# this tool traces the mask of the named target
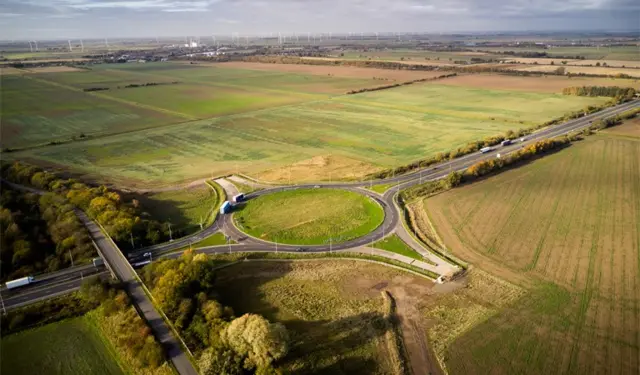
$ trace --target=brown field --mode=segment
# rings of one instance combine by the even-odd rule
[[[22,74],[26,73],[26,71],[21,69],[17,69],[12,67],[0,67],[0,76],[5,75],[9,75]]]
[[[336,77],[349,78],[363,78],[370,79],[374,77],[397,81],[406,81],[441,76],[443,72],[394,70],[385,69],[365,68],[342,66],[309,65],[299,64],[273,64],[242,62],[229,62],[215,64],[216,67],[225,67],[237,69],[247,69],[265,71],[273,71],[289,73],[309,74],[318,75],[331,75]]]
[[[326,180],[328,176],[335,180],[356,180],[369,174],[380,170],[381,168],[365,162],[339,155],[330,155],[326,156],[318,156],[286,166],[268,170],[261,172],[256,175],[257,180],[282,183],[288,183],[290,179],[297,182],[310,182]]]
[[[627,86],[636,88],[640,88],[640,80],[605,78],[576,77],[572,78],[561,76],[524,77],[494,74],[475,74],[473,75],[462,75],[455,77],[439,80],[438,84],[455,86],[491,89],[513,90],[533,92],[556,93],[561,92],[563,88],[574,86]]]
[[[405,61],[399,60],[385,60],[383,61],[391,62],[400,63],[408,65],[427,65],[434,66],[451,65],[455,64],[451,61],[442,59],[440,60],[403,60]],[[338,61],[342,61],[345,59],[331,57],[327,58],[323,57],[306,57],[303,59],[315,60]],[[360,68],[363,69],[371,69],[369,68]],[[377,61],[382,61],[381,59]]]
[[[596,67],[570,66],[564,66],[566,73],[579,74],[588,74],[607,75],[614,76],[618,74],[626,74],[633,77],[640,77],[640,69],[620,68]],[[549,72],[554,71],[560,66],[554,65],[516,65],[511,68],[516,70],[536,72]]]
[[[616,135],[636,131],[639,124],[635,121],[591,137],[566,149],[526,165],[428,199],[423,203],[440,235],[454,254],[509,281],[514,272],[529,278],[528,294],[517,305],[505,310],[459,336],[447,349],[448,365],[451,373],[515,373],[637,374],[640,362],[640,138]],[[500,272],[501,266],[509,272]]]
[[[640,137],[640,118],[636,117],[636,118],[626,122],[622,125],[607,129],[602,132],[609,134],[628,136],[635,137]]]
[[[24,68],[23,70],[24,72],[33,73],[52,73],[73,72],[77,72],[84,71],[83,69],[79,69],[74,67],[66,66],[47,66],[49,67],[44,67]]]

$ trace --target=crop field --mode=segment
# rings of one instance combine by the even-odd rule
[[[343,242],[367,234],[382,223],[384,216],[382,208],[369,198],[354,192],[330,189],[300,189],[269,194],[250,200],[233,216],[238,226],[252,236],[274,242],[293,244],[328,244],[330,239],[335,243]]]
[[[167,124],[234,114],[309,101],[325,99],[355,89],[379,86],[397,80],[403,81],[434,76],[434,72],[400,72],[372,69],[333,67],[316,67],[280,69],[260,69],[261,64],[212,64],[150,63],[146,64],[113,64],[97,65],[88,70],[63,67],[37,68],[26,71],[3,67],[2,84],[3,147],[22,147],[86,136],[125,132]],[[82,91],[91,88],[104,88],[109,90],[88,92]],[[131,85],[143,85],[149,83],[160,85],[141,87],[125,87]]]
[[[125,374],[112,355],[111,350],[104,341],[98,328],[94,327],[88,319],[82,317],[50,324],[11,335],[2,338],[1,364],[0,369],[3,374],[12,374],[83,375],[87,374],[106,375]]]
[[[236,171],[253,174],[280,168],[319,156],[330,158],[335,155],[374,165],[358,168],[365,174],[372,169],[405,163],[457,147],[486,136],[536,125],[589,105],[605,103],[606,99],[512,90],[449,86],[434,82],[354,95],[347,95],[166,126],[141,131],[15,153],[8,155],[80,173],[89,178],[105,180],[127,186],[168,185]],[[286,169],[276,173],[275,180],[289,177]],[[167,64],[167,71],[184,71]],[[143,64],[135,65],[136,70],[150,69]],[[328,179],[333,176],[318,174],[319,179]],[[222,69],[206,68],[203,73]],[[154,86],[139,90],[156,90]],[[360,178],[352,175],[350,179]]]
[[[438,232],[454,254],[484,269],[490,269],[498,276],[521,283],[513,274],[526,276],[528,293],[522,301],[463,334],[450,345],[446,355],[452,373],[562,373],[635,374],[640,365],[640,207],[640,138],[634,134],[635,124],[628,123],[591,137],[566,149],[523,166],[428,199],[424,203]]]
[[[347,260],[314,260],[309,261],[249,262],[218,270],[218,282],[222,304],[231,306],[237,316],[248,312],[261,314],[270,320],[282,322],[287,328],[292,340],[290,352],[280,365],[286,373],[325,374],[385,374],[394,373],[387,362],[389,357],[384,334],[380,328],[384,309],[380,290],[387,290],[395,297],[409,355],[418,367],[427,368],[421,360],[420,344],[414,341],[414,334],[420,332],[421,324],[415,323],[416,332],[408,329],[411,321],[420,319],[420,314],[413,307],[429,294],[433,285],[431,281],[376,264]]]
[[[178,122],[183,119],[167,114],[108,100],[76,90],[65,88],[47,83],[43,80],[15,75],[0,76],[2,86],[1,95],[2,106],[1,110],[2,120],[2,147],[28,146],[45,143],[56,140],[67,140],[72,137],[119,132]],[[47,73],[46,76],[55,76],[59,74],[83,74],[81,73]]]

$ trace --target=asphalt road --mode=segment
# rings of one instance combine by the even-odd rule
[[[399,226],[399,213],[393,202],[398,191],[424,182],[438,179],[446,176],[452,171],[463,170],[480,161],[495,158],[497,153],[504,155],[515,151],[526,145],[545,139],[556,137],[574,131],[578,131],[589,126],[592,121],[613,116],[617,114],[640,106],[640,101],[636,100],[577,119],[546,128],[527,136],[526,142],[519,142],[506,147],[498,147],[492,152],[484,154],[478,152],[415,171],[410,173],[382,180],[342,183],[329,183],[311,184],[277,187],[247,194],[247,200],[279,191],[314,187],[346,189],[365,194],[378,202],[385,209],[385,221],[380,227],[363,237],[339,244],[311,246],[277,245],[278,249],[284,251],[296,251],[301,247],[306,252],[325,252],[331,250],[339,251],[366,245],[377,240]],[[241,244],[207,249],[209,253],[232,251],[276,251],[276,244],[250,237],[236,228],[231,221],[231,215],[219,215],[214,224],[200,232],[174,241],[145,248],[133,253],[133,261],[143,260],[142,254],[152,252],[154,257],[186,247],[207,237],[221,230]],[[398,183],[381,196],[363,188],[372,185],[387,184]],[[51,290],[51,295],[62,292],[65,287],[61,285]],[[31,301],[42,299],[43,293],[33,293]],[[435,263],[446,266],[450,264],[435,256]],[[74,274],[76,279],[80,277],[81,270],[70,270],[68,274]],[[10,185],[23,190],[24,186],[8,183]],[[30,299],[26,297],[18,303],[25,303]],[[68,283],[69,288],[78,287],[72,283]],[[34,189],[26,188],[35,193],[42,193]],[[42,280],[39,284],[46,284],[48,281]],[[168,254],[172,257],[178,255]]]
[[[97,275],[101,277],[108,276],[108,273],[103,266],[99,267],[95,267],[91,265],[75,267],[58,272],[47,274],[40,277],[36,276],[33,283],[15,290],[9,290],[4,287],[0,291],[4,308],[8,310],[49,298],[69,293],[79,289],[84,278]]]
[[[149,324],[156,337],[164,348],[168,358],[170,359],[177,371],[182,375],[196,375],[197,372],[182,349],[178,341],[149,298],[145,293],[143,287],[136,277],[134,270],[120,250],[116,246],[113,241],[106,237],[98,225],[90,219],[82,212],[78,212],[78,217],[82,221],[106,262],[110,265],[112,270],[120,281],[125,284],[133,303],[139,312]]]

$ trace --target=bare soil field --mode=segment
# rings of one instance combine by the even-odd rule
[[[618,135],[634,131],[639,125],[635,122],[600,133],[555,154],[544,157],[529,164],[425,200],[423,204],[440,236],[454,254],[480,268],[486,268],[499,277],[518,283],[513,274],[524,275],[530,279],[527,296],[519,303],[457,337],[447,350],[451,373],[562,373],[635,374],[640,365],[640,197],[640,138]]]
[[[621,135],[625,136],[638,137],[640,138],[640,118],[635,118],[619,126],[618,126],[604,130],[603,132],[607,134]]]
[[[453,61],[443,60],[426,60],[422,59],[418,60],[388,60],[374,59],[380,61],[384,61],[400,63],[410,65],[425,65],[434,66],[453,65]],[[337,57],[333,58],[329,57],[330,58],[320,57],[306,57],[303,59],[316,60],[337,61],[346,60]],[[371,69],[369,68],[358,68],[361,69]]]
[[[606,78],[573,77],[572,78],[561,76],[524,77],[495,74],[475,74],[473,75],[460,75],[455,77],[439,80],[438,84],[454,86],[491,89],[512,90],[532,92],[555,93],[561,93],[563,88],[575,86],[616,86],[640,88],[640,80]]]
[[[50,73],[73,72],[80,72],[85,70],[68,66],[50,66],[48,67],[40,67],[28,68],[22,69],[27,72],[32,73]]]
[[[274,71],[288,73],[310,74],[317,75],[329,75],[344,78],[384,78],[393,81],[406,81],[441,76],[443,72],[421,71],[391,70],[387,69],[364,68],[354,67],[294,64],[273,64],[242,62],[228,62],[215,64],[216,67],[240,69],[247,69],[265,71]],[[382,80],[380,85],[385,84]]]
[[[369,174],[380,170],[381,168],[369,163],[339,155],[328,155],[324,156],[317,156],[286,166],[268,170],[259,173],[255,176],[258,180],[270,182],[285,183],[292,181],[309,182],[325,180],[328,178],[335,180],[356,180]]]
[[[7,75],[23,74],[27,72],[21,69],[17,69],[12,67],[1,67],[0,70],[0,76]]]

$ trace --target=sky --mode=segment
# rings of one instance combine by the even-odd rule
[[[373,32],[377,31],[446,33],[455,32],[580,30],[640,31],[640,1],[636,0],[0,0],[0,39],[33,39],[180,36],[197,36],[234,33],[256,35],[268,33]]]

